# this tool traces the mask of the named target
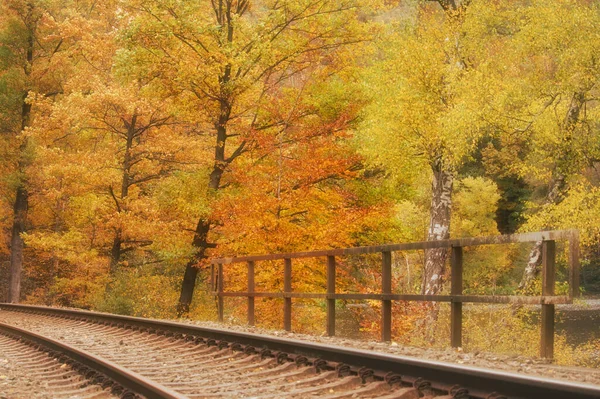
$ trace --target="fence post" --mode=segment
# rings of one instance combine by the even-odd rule
[[[224,313],[223,289],[224,288],[223,279],[223,264],[219,263],[218,266],[217,278],[218,312],[218,320],[223,323]]]
[[[569,240],[569,288],[570,286],[569,293],[571,298],[579,297],[580,291],[579,287],[580,283],[580,279],[579,240],[579,232],[575,230],[571,234]]]
[[[335,336],[335,306],[336,300],[330,295],[335,295],[336,287],[336,263],[335,256],[327,256],[327,336]]]
[[[451,250],[451,295],[462,295],[463,291],[463,248],[453,246]],[[457,302],[453,301],[451,304],[451,347],[462,347],[462,302]]]
[[[547,358],[552,358],[554,345],[554,328],[555,304],[542,304],[541,315],[541,334],[540,357]],[[555,275],[555,241],[551,240],[542,242],[542,296],[548,296],[554,295]]]
[[[255,276],[254,265],[255,267],[254,261],[248,261],[247,266],[247,289],[248,293],[247,304],[247,311],[248,325],[254,326],[255,322],[255,297],[250,295],[253,294],[255,290]]]
[[[392,305],[391,300],[382,300],[381,340],[387,342],[391,340],[392,318]],[[382,294],[392,294],[392,282],[391,259],[391,252],[385,250],[382,254]]]
[[[292,262],[290,258],[285,258],[284,271],[284,293],[291,293],[292,289],[291,279],[292,271]],[[291,331],[291,320],[292,302],[290,297],[284,297],[284,329],[287,331]]]

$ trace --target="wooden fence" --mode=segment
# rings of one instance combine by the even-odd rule
[[[283,298],[284,329],[291,332],[292,308],[292,298],[326,299],[327,324],[326,331],[329,336],[335,335],[335,300],[381,300],[381,341],[390,341],[392,326],[392,301],[420,301],[451,302],[451,346],[456,347],[462,346],[462,304],[466,302],[477,303],[488,303],[537,304],[541,305],[541,334],[540,357],[553,358],[555,304],[572,303],[572,299],[579,294],[579,233],[573,229],[565,231],[549,231],[521,234],[444,240],[325,250],[317,251],[213,259],[211,280],[213,289],[212,294],[217,297],[219,321],[223,321],[223,298],[228,297],[247,297],[247,319],[249,325],[254,325],[255,317],[254,310],[255,298]],[[542,296],[463,295],[463,247],[496,244],[524,243],[542,241]],[[393,294],[392,285],[392,251],[427,250],[435,248],[449,248],[451,252],[451,295],[429,295]],[[381,269],[382,281],[380,294],[346,294],[336,293],[336,257],[367,254],[381,253]],[[292,292],[292,259],[327,257],[327,293]],[[283,260],[284,266],[283,292],[255,292],[255,272],[256,262]],[[556,241],[568,241],[569,291],[567,296],[556,296],[554,291],[555,283],[555,271]],[[247,263],[247,282],[248,290],[244,292],[225,292],[223,281],[223,266],[234,263]]]

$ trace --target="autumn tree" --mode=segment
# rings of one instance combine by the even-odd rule
[[[131,27],[132,45],[129,50],[131,58],[146,68],[145,72],[158,77],[167,89],[179,93],[186,104],[188,116],[204,131],[212,131],[214,142],[214,154],[206,182],[210,191],[215,193],[223,188],[222,179],[232,163],[254,145],[253,134],[271,128],[273,123],[282,122],[265,120],[261,115],[271,88],[283,85],[315,62],[335,56],[335,49],[364,39],[364,35],[356,19],[360,4],[355,1],[334,2],[329,0],[309,1],[262,2],[254,4],[247,0],[220,0],[209,3],[205,1],[173,3],[154,2],[132,3],[128,9],[137,15]],[[195,226],[192,242],[194,254],[186,265],[178,308],[181,315],[186,313],[191,302],[199,264],[206,256],[206,249],[211,247],[209,232],[216,221],[206,214],[200,216]]]
[[[481,120],[477,111],[475,60],[479,54],[466,44],[472,39],[465,28],[466,20],[478,17],[469,13],[466,4],[452,1],[440,1],[437,5],[427,2],[418,4],[416,18],[395,26],[388,26],[388,33],[380,44],[382,59],[371,66],[366,81],[375,88],[373,102],[365,115],[364,132],[360,142],[368,145],[364,152],[376,163],[382,164],[410,184],[416,182],[410,178],[421,178],[416,171],[428,168],[430,172],[431,192],[429,211],[429,226],[426,233],[426,240],[440,240],[449,238],[452,203],[453,182],[460,167],[474,149],[480,134]],[[422,279],[421,292],[429,295],[441,292],[444,277],[447,253],[445,249],[426,250]]]
[[[97,277],[106,269],[113,279],[121,266],[160,261],[157,239],[175,223],[161,218],[158,201],[153,197],[157,182],[175,170],[185,169],[184,151],[187,156],[194,153],[195,147],[182,131],[186,128],[173,120],[168,98],[159,98],[147,90],[147,79],[129,79],[127,69],[117,62],[121,37],[117,33],[125,21],[117,17],[117,7],[106,2],[88,23],[72,28],[82,37],[70,52],[80,61],[65,81],[63,94],[54,102],[38,101],[39,113],[38,122],[27,134],[36,144],[37,158],[30,174],[35,190],[37,230],[26,235],[26,243],[40,255],[50,253],[61,264],[62,273],[54,266],[57,276],[70,275],[64,271],[85,264],[95,264]]]
[[[553,2],[540,0],[528,4],[512,3],[492,6],[485,10],[479,5],[476,10],[485,15],[490,24],[496,27],[494,42],[497,51],[488,58],[486,74],[487,86],[499,94],[494,98],[490,98],[487,107],[487,118],[495,138],[482,154],[488,170],[501,176],[514,176],[525,181],[534,191],[533,203],[537,204],[533,218],[536,222],[526,223],[525,228],[543,230],[569,225],[554,222],[540,223],[542,216],[558,206],[573,192],[577,197],[582,186],[594,187],[595,183],[587,177],[597,162],[599,152],[598,135],[594,127],[597,122],[595,102],[599,73],[597,62],[599,10],[597,4],[569,0]],[[520,285],[522,289],[526,288],[538,273],[541,260],[541,242],[537,242],[531,249]],[[517,19],[515,13],[526,17]]]
[[[518,39],[528,40],[532,50],[539,53],[544,47],[544,66],[535,65],[532,72],[537,75],[537,100],[545,101],[530,129],[534,130],[531,138],[532,152],[528,168],[545,181],[546,193],[542,206],[547,208],[558,205],[569,195],[571,187],[582,184],[581,176],[586,169],[593,168],[600,158],[600,137],[594,127],[599,122],[595,105],[600,74],[596,56],[600,48],[597,26],[600,22],[600,9],[597,4],[577,1],[562,1],[553,3],[541,2],[528,11],[537,16],[542,16],[543,24],[532,22]],[[541,245],[538,241],[532,251],[520,287],[525,288],[539,272]],[[542,43],[534,35],[539,29],[553,33]],[[540,165],[545,165],[546,173],[537,172]],[[549,224],[537,227],[547,229],[557,225]],[[573,48],[578,48],[574,55]]]
[[[22,235],[26,230],[29,195],[28,180],[26,170],[32,159],[32,148],[26,136],[21,134],[31,125],[33,117],[32,100],[36,95],[51,99],[62,91],[61,82],[64,75],[69,69],[68,60],[61,55],[77,40],[68,32],[69,11],[74,11],[71,3],[53,1],[19,0],[2,2],[2,23],[1,54],[2,82],[1,86],[3,106],[1,121],[6,154],[5,160],[10,166],[10,181],[13,191],[10,200],[12,204],[12,226],[10,234],[10,279],[8,301],[18,303],[21,293],[21,280],[24,246]]]

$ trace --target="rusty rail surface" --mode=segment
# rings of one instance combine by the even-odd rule
[[[218,318],[223,322],[224,308],[224,297],[247,297],[247,320],[249,325],[255,325],[255,298],[283,298],[283,327],[287,332],[292,330],[292,298],[326,299],[327,326],[326,331],[329,336],[335,335],[335,300],[381,300],[381,341],[390,341],[392,328],[392,301],[416,301],[451,302],[451,347],[462,347],[462,304],[466,302],[496,304],[536,304],[542,306],[541,321],[540,357],[553,358],[555,305],[571,303],[573,298],[578,296],[579,288],[579,233],[575,230],[561,230],[519,234],[419,242],[289,253],[223,258],[212,260],[211,277],[212,294],[217,298]],[[463,247],[499,244],[542,242],[542,296],[477,295],[463,295]],[[451,295],[434,295],[394,294],[392,284],[392,252],[401,251],[434,249],[435,248],[447,248],[451,250]],[[350,294],[336,293],[336,257],[370,254],[381,253],[381,268],[382,282],[379,294]],[[292,259],[315,258],[327,257],[327,293],[292,292]],[[255,276],[256,262],[284,260],[283,292],[255,292]],[[567,241],[569,246],[568,269],[569,294],[565,296],[557,296],[554,291],[555,273],[556,241]],[[224,265],[247,262],[247,291],[226,292],[224,285]]]

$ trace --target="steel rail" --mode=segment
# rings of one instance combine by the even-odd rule
[[[0,323],[0,331],[19,337],[43,347],[49,350],[61,353],[76,362],[100,373],[127,390],[143,396],[149,399],[185,399],[186,397],[172,390],[146,378],[130,370],[125,369],[110,361],[44,336],[19,328],[2,323]]]
[[[272,351],[324,360],[328,362],[351,365],[369,368],[383,375],[390,372],[407,379],[423,378],[443,387],[449,387],[457,384],[469,390],[470,395],[485,399],[493,390],[511,399],[535,399],[539,398],[552,399],[600,399],[600,386],[563,381],[479,368],[462,366],[444,362],[417,359],[409,357],[385,354],[301,341],[219,329],[195,326],[176,322],[155,320],[126,316],[106,314],[86,311],[11,304],[0,304],[0,310],[11,310],[32,313],[39,313],[63,317],[72,317],[91,321],[121,325],[127,325],[160,333],[180,334],[223,342],[230,342],[257,348],[267,348]]]

